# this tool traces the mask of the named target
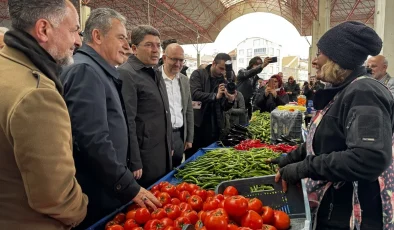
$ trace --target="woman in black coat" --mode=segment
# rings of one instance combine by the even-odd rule
[[[289,102],[289,98],[282,86],[282,80],[280,76],[278,75],[273,75],[270,80],[267,84],[265,89],[265,93],[260,95],[259,96],[256,101],[256,105],[260,108],[260,112],[270,112],[274,110],[277,106],[286,104]]]

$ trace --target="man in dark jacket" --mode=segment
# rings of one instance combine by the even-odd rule
[[[137,26],[131,32],[131,42],[134,55],[130,56],[127,62],[119,67],[118,70],[123,81],[122,94],[124,99],[130,136],[130,140],[131,168],[137,178],[141,186],[149,186],[151,185],[171,170],[172,166],[171,158],[172,154],[172,133],[171,118],[167,93],[164,81],[158,70],[153,68],[157,65],[160,55],[160,34],[156,29],[150,26]]]
[[[300,93],[300,88],[298,84],[296,82],[292,76],[291,75],[288,79],[288,81],[285,85],[285,90],[289,97],[289,101],[292,102],[297,102],[297,98]]]
[[[154,196],[139,185],[131,172],[127,167],[130,161],[130,156],[128,152],[128,140],[127,125],[122,106],[122,98],[120,93],[121,85],[115,66],[124,63],[124,54],[128,47],[125,25],[126,21],[124,17],[112,9],[101,8],[91,12],[90,16],[86,23],[84,40],[85,44],[78,50],[74,57],[76,63],[62,72],[61,79],[64,86],[64,97],[70,114],[72,126],[75,165],[77,170],[76,176],[83,190],[89,197],[87,217],[77,229],[85,229],[109,213],[132,200],[141,205],[147,204],[153,208],[160,204]]]
[[[243,69],[239,70],[237,78],[237,90],[241,92],[243,94],[245,102],[246,109],[248,110],[248,117],[250,120],[252,113],[252,106],[251,99],[255,91],[256,85],[257,82],[259,78],[257,74],[261,73],[264,68],[269,64],[270,58],[265,58],[263,63],[261,58],[258,56],[256,56],[249,61],[249,65],[247,69]]]
[[[231,60],[231,58],[228,54],[222,53],[218,53],[212,64],[208,65],[205,69],[198,69],[193,72],[190,78],[190,84],[193,103],[195,127],[194,139],[192,151],[188,152],[187,157],[196,150],[202,147],[205,147],[214,142],[219,140],[220,135],[224,128],[224,111],[227,111],[233,107],[236,95],[236,93],[230,96],[225,87],[225,80],[223,75],[226,71],[225,66],[225,62]]]

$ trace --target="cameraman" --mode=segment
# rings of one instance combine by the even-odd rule
[[[257,74],[261,73],[264,68],[270,63],[271,59],[271,58],[266,57],[263,62],[261,58],[258,56],[256,56],[249,61],[249,65],[246,70],[244,69],[239,70],[237,80],[237,90],[239,91],[243,94],[245,102],[246,108],[248,111],[248,121],[251,117],[252,113],[252,108],[251,99],[253,95],[255,92],[256,84],[259,78]]]
[[[233,88],[234,92],[231,95],[226,88],[227,80],[223,75],[226,73],[226,69],[230,70],[231,65],[226,67],[226,61],[231,63],[231,58],[228,54],[220,53],[214,58],[214,61],[204,69],[197,69],[191,74],[190,81],[191,92],[193,104],[195,125],[194,134],[193,148],[186,153],[186,157],[189,157],[196,152],[199,148],[208,146],[219,139],[221,133],[224,128],[224,111],[227,111],[233,107],[236,95],[235,84]],[[233,75],[231,70],[228,75],[231,77]]]

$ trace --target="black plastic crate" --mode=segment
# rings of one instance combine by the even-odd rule
[[[292,185],[288,184],[288,191],[284,194],[281,183],[275,183],[275,175],[267,176],[250,178],[227,181],[220,183],[216,188],[216,193],[223,193],[226,187],[233,186],[238,190],[239,194],[249,198],[258,198],[262,201],[264,206],[269,206],[274,209],[283,211],[287,213],[291,220],[291,230],[311,230],[311,215],[304,182],[302,181],[300,186]],[[256,185],[268,185],[273,187],[273,190],[269,190],[254,192],[252,192],[250,188]]]

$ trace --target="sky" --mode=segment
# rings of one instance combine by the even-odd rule
[[[201,56],[205,54],[210,55],[215,52],[223,52],[227,53],[236,48],[238,44],[247,38],[254,37],[261,37],[282,45],[282,52],[283,56],[299,56],[302,58],[308,58],[309,52],[309,45],[305,37],[300,35],[296,28],[289,22],[285,19],[275,14],[258,12],[259,13],[252,13],[239,17],[228,24],[219,34],[214,43],[210,43],[205,45],[201,52]],[[186,54],[196,57],[197,51],[193,45],[183,45]],[[311,37],[308,37],[309,42],[311,42]]]

